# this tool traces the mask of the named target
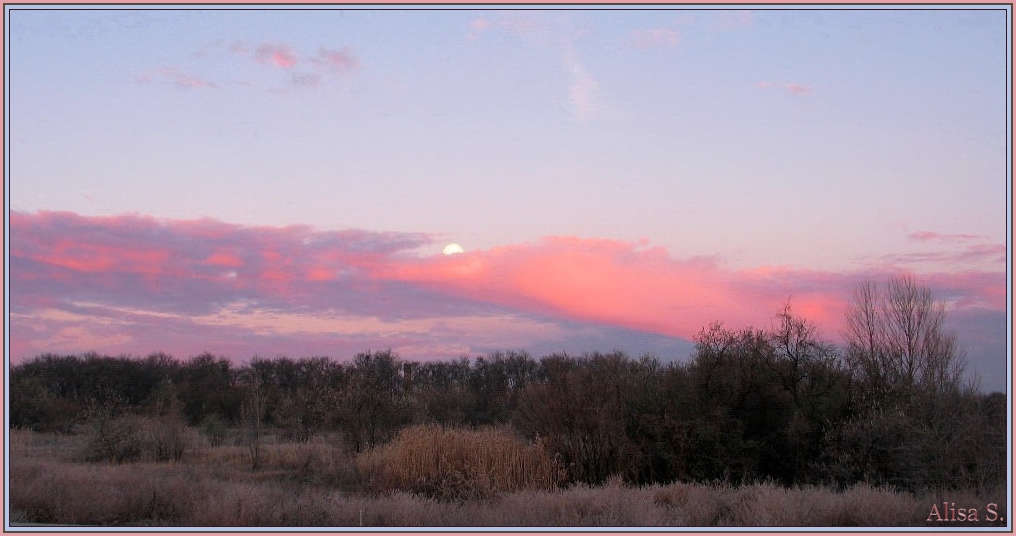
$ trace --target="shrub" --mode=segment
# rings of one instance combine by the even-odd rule
[[[138,419],[132,416],[120,416],[112,418],[100,417],[92,420],[93,429],[85,450],[84,457],[85,461],[121,463],[138,459],[142,452],[142,441]]]
[[[174,416],[164,416],[143,420],[141,432],[143,455],[156,461],[179,461],[187,450],[193,446],[193,432],[187,428],[181,418]]]
[[[205,417],[200,425],[202,434],[206,437],[211,446],[216,447],[222,445],[226,437],[226,427],[221,417],[217,414],[212,414]]]
[[[560,463],[551,457],[541,442],[530,444],[503,429],[489,428],[476,431],[450,428],[433,425],[424,425],[408,428],[400,432],[392,442],[362,454],[357,459],[358,466],[372,491],[399,490],[411,491],[441,499],[491,498],[500,492],[555,488],[564,476]]]

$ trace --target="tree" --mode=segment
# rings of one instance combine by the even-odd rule
[[[835,463],[830,464],[839,475],[838,480],[866,480],[912,490],[949,488],[991,482],[988,472],[997,465],[994,454],[1004,449],[1004,444],[997,442],[984,421],[974,382],[963,386],[964,357],[958,348],[956,336],[944,328],[945,306],[909,274],[890,278],[883,288],[869,281],[858,286],[846,315],[848,328],[843,335],[847,344],[846,357],[856,392],[854,416],[833,433],[828,445],[836,445]]]
[[[932,394],[958,391],[965,365],[963,355],[959,352],[955,334],[944,329],[945,310],[944,304],[934,299],[929,288],[919,285],[910,274],[890,278],[883,289],[869,280],[858,286],[846,314],[847,330],[842,334],[847,344],[846,361],[854,376],[864,387],[864,405],[873,405],[910,400],[918,391]]]
[[[406,382],[403,377],[403,362],[389,349],[382,351],[360,353],[354,359],[343,387],[338,397],[340,409],[338,417],[347,440],[357,452],[371,448],[392,438],[399,428],[407,424],[411,417],[411,409],[405,391]]]
[[[249,368],[243,377],[238,378],[244,393],[240,413],[240,417],[242,428],[242,440],[248,451],[248,456],[253,470],[259,469],[261,464],[261,441],[267,396],[262,379],[253,374]]]
[[[635,366],[621,351],[608,354],[594,353],[578,358],[557,354],[545,357],[540,362],[544,380],[531,382],[522,390],[513,419],[514,426],[529,438],[545,438],[550,451],[559,455],[567,470],[570,480],[590,484],[600,484],[613,475],[622,475],[627,471],[633,448],[626,435],[625,404],[631,397],[635,376]]]

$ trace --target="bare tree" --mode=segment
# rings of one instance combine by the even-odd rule
[[[242,439],[248,450],[248,454],[252,469],[259,469],[261,462],[261,454],[260,450],[264,416],[267,396],[261,379],[252,373],[241,379],[245,387],[245,393],[241,408]]]
[[[846,360],[855,377],[867,387],[866,392],[872,399],[868,402],[881,403],[890,398],[909,399],[918,391],[934,394],[959,389],[965,360],[957,345],[956,336],[944,328],[945,310],[944,304],[934,299],[929,288],[919,285],[910,274],[890,278],[883,289],[873,282],[867,281],[858,286],[846,314],[847,328],[843,335],[847,343]]]

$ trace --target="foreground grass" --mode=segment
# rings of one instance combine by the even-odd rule
[[[289,527],[308,526],[335,527],[382,526],[396,527],[605,526],[628,527],[653,526],[890,526],[961,525],[957,523],[926,523],[932,505],[946,500],[961,508],[977,507],[983,521],[985,503],[996,502],[1001,513],[1005,510],[1004,493],[990,498],[967,494],[924,498],[863,485],[838,493],[818,486],[789,489],[766,483],[740,487],[681,483],[630,488],[615,480],[602,487],[579,486],[561,490],[529,490],[499,494],[483,500],[441,501],[402,491],[363,493],[354,459],[326,439],[306,444],[266,444],[262,470],[251,471],[240,446],[197,447],[180,462],[160,463],[141,462],[117,465],[76,462],[77,438],[15,432],[11,439],[10,496],[12,519],[20,522],[117,526],[178,526],[211,527],[262,526]]]

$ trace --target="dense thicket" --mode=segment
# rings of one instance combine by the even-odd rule
[[[617,474],[633,484],[660,483],[676,480],[746,482],[768,479],[787,484],[850,485],[861,481],[912,490],[989,487],[1005,481],[1006,397],[1000,393],[986,395],[963,385],[939,359],[925,369],[888,330],[864,344],[863,308],[880,306],[869,288],[858,294],[858,326],[844,351],[817,338],[814,328],[787,308],[778,314],[772,328],[731,330],[718,323],[700,331],[690,360],[665,363],[649,355],[634,359],[620,352],[546,356],[537,360],[523,352],[502,352],[472,359],[432,362],[408,362],[387,350],[361,353],[347,363],[321,357],[256,359],[240,366],[206,353],[181,363],[161,353],[142,358],[88,355],[44,355],[10,368],[10,426],[69,433],[103,407],[103,413],[171,414],[204,431],[214,443],[227,427],[249,434],[272,428],[285,440],[305,441],[324,431],[340,432],[349,448],[359,452],[387,442],[408,426],[433,423],[457,427],[508,426],[524,438],[541,440],[566,468],[566,481],[598,484]],[[917,339],[938,349],[944,343],[924,334]]]

